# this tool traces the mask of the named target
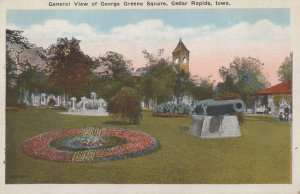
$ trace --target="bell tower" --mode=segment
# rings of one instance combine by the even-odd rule
[[[190,52],[183,43],[181,38],[180,38],[177,46],[172,53],[172,62],[178,72],[182,71],[187,74],[189,73],[189,54]]]

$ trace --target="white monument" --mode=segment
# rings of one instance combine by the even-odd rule
[[[92,92],[91,95],[91,99],[89,99],[85,97],[81,97],[81,99],[76,105],[76,98],[74,97],[71,98],[72,103],[71,107],[68,112],[61,112],[61,114],[79,115],[94,116],[107,116],[108,114],[106,110],[106,108],[107,104],[105,100],[101,98],[97,99],[97,97],[96,93]]]

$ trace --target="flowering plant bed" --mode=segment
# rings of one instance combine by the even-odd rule
[[[71,162],[93,162],[105,160],[117,160],[143,155],[153,151],[160,146],[159,145],[158,141],[153,137],[143,132],[125,129],[112,129],[92,127],[88,127],[86,128],[79,128],[60,131],[55,131],[39,135],[25,141],[22,148],[24,153],[34,158],[58,161]]]
[[[154,114],[155,116],[162,117],[189,117],[192,115],[182,114]]]

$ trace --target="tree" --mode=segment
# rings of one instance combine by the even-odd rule
[[[20,58],[21,53],[25,52],[24,51],[24,50],[29,49],[33,47],[33,44],[30,43],[27,38],[26,38],[22,35],[23,31],[6,29],[6,51],[7,53],[14,62],[18,65],[21,63]],[[16,45],[18,46],[15,46]]]
[[[109,51],[103,56],[99,56],[96,60],[97,68],[100,69],[100,73],[108,77],[110,77],[114,79],[120,79],[125,78],[129,76],[131,76],[132,64],[130,60],[126,60],[124,56],[121,54],[115,52]]]
[[[211,76],[205,77],[200,77],[197,75],[195,75],[189,80],[187,92],[192,95],[195,100],[202,100],[209,99],[213,97],[213,87],[214,81],[211,80]]]
[[[18,91],[19,93],[17,82],[17,77],[18,79],[16,72],[16,64],[12,59],[9,53],[9,51],[6,51],[6,106],[15,106],[19,103],[17,103],[18,99]]]
[[[124,87],[119,91],[118,91],[116,95],[109,102],[107,108],[107,110],[109,114],[121,117],[124,121],[128,119],[131,124],[139,124],[141,119],[142,119],[142,110],[140,102],[140,98],[136,91],[132,88],[128,87]]]
[[[21,68],[20,67],[21,72],[18,76],[18,86],[21,88],[25,88],[29,93],[33,93],[44,92],[46,87],[46,72],[43,70],[42,70],[35,66],[32,66],[29,62],[20,64]]]
[[[292,78],[292,74],[293,58],[293,54],[291,51],[290,56],[287,56],[283,62],[282,61],[282,65],[279,68],[277,74],[278,72],[279,79],[280,81],[284,81],[291,80]]]
[[[151,54],[146,51],[143,51],[144,55],[148,62],[147,66],[147,70],[144,76],[141,78],[140,83],[141,86],[140,91],[146,102],[150,100],[150,99],[155,100],[158,104],[169,101],[173,98],[174,94],[174,89],[176,85],[177,75],[169,60],[162,57],[163,50],[159,50],[158,55]]]
[[[15,66],[17,66],[15,62],[11,57],[9,53],[11,51],[7,51],[6,54],[6,87],[15,87],[17,81],[16,81],[18,76],[16,72],[17,72],[17,67]]]
[[[50,86],[53,92],[59,94],[63,93],[78,97],[82,96],[87,94],[90,90],[92,71],[94,67],[93,61],[89,56],[84,54],[81,50],[79,45],[80,41],[74,38],[70,40],[66,38],[58,38],[57,43],[50,46],[48,54],[50,55],[49,60],[49,80]]]
[[[223,66],[219,69],[219,73],[224,82],[221,85],[221,87],[218,87],[218,94],[225,92],[225,91],[239,94],[240,96],[247,106],[249,106],[253,104],[252,94],[259,90],[266,88],[270,85],[262,71],[263,65],[258,59],[250,57],[247,58],[243,57],[242,58],[236,57],[230,64],[228,68]]]
[[[214,93],[216,94],[214,95],[219,95],[224,92],[239,93],[239,90],[235,84],[233,78],[231,76],[227,75],[225,78],[224,82],[219,82],[216,87]]]
[[[28,49],[32,48],[33,44],[29,43],[29,41],[23,36],[22,35],[23,31],[14,30],[6,29],[6,95],[7,103],[6,101],[7,106],[17,106],[18,104],[19,92],[20,90],[22,92],[26,88],[22,88],[19,84],[19,74],[22,73],[22,69],[19,68],[23,64],[20,60],[20,55],[27,49]]]
[[[182,101],[188,89],[190,89],[187,87],[193,83],[191,79],[190,80],[190,75],[186,73],[183,70],[179,72],[178,71],[176,79],[176,83],[174,87],[174,94],[177,98],[178,99],[178,103]]]
[[[143,50],[142,53],[144,54],[144,58],[147,59],[148,63],[146,66],[149,66],[157,64],[161,62],[162,61],[169,61],[169,59],[167,59],[163,58],[164,49],[159,49],[156,54],[152,53],[149,53],[147,50]]]
[[[108,51],[104,56],[100,56],[95,60],[96,68],[96,77],[95,75],[92,88],[105,99],[108,100],[112,97],[123,87],[134,87],[134,80],[131,73],[132,69],[132,64],[130,60],[126,60],[123,55],[112,51]]]
[[[23,36],[22,35],[23,31],[15,30],[6,29],[6,42],[8,43],[21,45],[19,46],[23,48],[27,48],[27,49],[31,47],[32,45],[28,40],[28,39]]]

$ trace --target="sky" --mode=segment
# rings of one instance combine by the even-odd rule
[[[180,37],[190,52],[190,74],[205,77],[212,75],[212,80],[221,81],[217,70],[222,66],[228,66],[235,57],[256,57],[264,64],[264,72],[271,84],[278,83],[277,71],[284,59],[291,52],[290,29],[290,16],[289,9],[206,9],[172,10],[167,10],[52,10],[7,10],[7,28],[25,31],[23,35],[38,46],[45,48],[54,43],[60,37],[74,37],[81,40],[81,50],[92,57],[103,55],[108,51],[119,52],[132,62],[134,68],[145,66],[146,62],[142,53],[143,49],[155,53],[160,49],[164,49],[164,57],[171,57]]]

